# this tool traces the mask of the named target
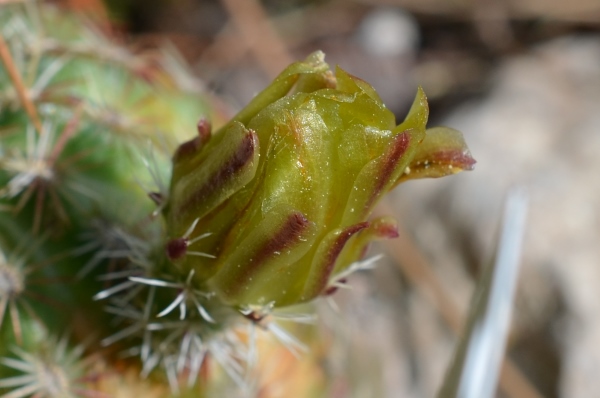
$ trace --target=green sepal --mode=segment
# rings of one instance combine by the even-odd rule
[[[398,232],[397,221],[390,217],[385,216],[376,218],[370,221],[368,227],[362,230],[350,239],[337,259],[336,265],[333,271],[333,275],[339,274],[355,262],[363,259],[368,249],[371,242],[384,239],[392,239],[398,237]]]
[[[427,130],[425,138],[419,146],[415,155],[407,168],[397,181],[397,184],[410,179],[427,178],[435,178],[457,173],[464,170],[472,170],[476,162],[472,157],[461,132],[447,127],[435,127]]]
[[[320,50],[308,56],[305,61],[293,63],[289,66],[264,90],[251,100],[249,104],[231,120],[236,121],[246,124],[264,108],[269,104],[273,103],[287,94],[297,82],[302,75],[312,75],[310,74],[324,75],[329,71],[329,67],[324,61],[325,55]]]
[[[337,259],[351,237],[368,227],[369,222],[363,222],[348,227],[335,229],[328,234],[319,245],[311,265],[310,271],[306,280],[300,300],[303,301],[309,300],[319,295],[327,286],[336,264]]]
[[[170,237],[180,237],[196,219],[202,218],[250,181],[254,176],[258,165],[259,143],[256,134],[239,123],[234,121],[222,134],[221,139],[212,139],[201,154],[200,159],[194,159],[193,163],[198,165],[191,172],[172,182],[172,191],[168,214]]]
[[[297,261],[310,249],[317,226],[308,220],[303,214],[285,205],[281,205],[267,213],[262,221],[237,245],[229,248],[222,253],[219,271],[209,282],[209,286],[215,290],[224,301],[237,305],[266,305],[273,302],[278,305],[295,301],[299,292],[294,288],[305,272],[303,268],[297,266]]]

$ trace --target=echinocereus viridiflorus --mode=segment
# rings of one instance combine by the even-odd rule
[[[199,121],[194,139],[176,145],[192,118],[208,113],[205,97],[179,83],[194,81],[170,63],[134,56],[55,8],[27,3],[0,7],[0,29],[13,65],[27,86],[39,123],[20,101],[7,69],[0,69],[0,344],[0,391],[11,397],[125,395],[211,394],[211,384],[220,380],[210,363],[217,362],[236,382],[248,385],[248,369],[254,364],[253,327],[266,329],[293,349],[300,343],[276,323],[281,310],[333,293],[359,265],[371,240],[396,236],[395,221],[389,218],[368,219],[378,200],[403,180],[425,177],[438,177],[472,168],[474,162],[459,132],[445,128],[426,129],[428,110],[425,94],[420,88],[407,117],[400,125],[370,85],[338,68],[332,73],[320,51],[290,66],[230,121],[213,131],[207,116]],[[311,315],[286,313],[287,319],[303,322],[312,319]],[[151,179],[157,185],[148,198],[138,184],[146,187]]]

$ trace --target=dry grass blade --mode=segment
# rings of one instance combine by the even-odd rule
[[[256,57],[261,66],[270,78],[275,78],[287,65],[291,64],[294,60],[289,54],[284,44],[280,39],[271,25],[265,12],[260,3],[255,0],[221,0],[230,15],[242,38]]]
[[[464,317],[443,285],[415,244],[411,239],[408,233],[399,224],[399,237],[393,240],[384,241],[384,245],[396,264],[412,284],[417,287],[419,292],[425,296],[438,311],[453,332],[457,335],[461,332]],[[500,377],[500,389],[510,397],[515,398],[543,398],[537,390],[510,359],[506,358],[503,362]],[[385,198],[379,204],[376,215],[392,215],[395,219],[400,219]]]
[[[525,221],[527,206],[527,198],[522,190],[510,191],[505,207],[501,232],[493,263],[487,268],[478,282],[467,326],[456,349],[453,362],[449,368],[439,397],[444,398],[489,398],[493,396],[496,389],[500,367],[506,346],[506,341],[510,326],[511,316],[519,269],[521,248],[525,227]]]

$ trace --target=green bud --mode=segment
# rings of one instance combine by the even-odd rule
[[[338,68],[333,76],[320,51],[305,60],[291,65],[230,122],[212,135],[205,121],[200,122],[198,137],[181,145],[174,157],[169,203],[165,210],[168,233],[167,254],[172,263],[184,273],[194,270],[195,282],[216,292],[222,300],[236,306],[263,305],[270,303],[281,306],[307,301],[326,292],[337,274],[362,257],[369,240],[396,235],[395,222],[389,219],[366,221],[378,200],[398,183],[409,178],[436,177],[470,168],[475,164],[459,132],[448,129],[426,130],[428,107],[424,92],[420,88],[405,121],[396,126],[394,114],[388,110],[370,85]]]

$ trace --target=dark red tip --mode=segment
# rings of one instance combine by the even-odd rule
[[[458,167],[464,170],[473,170],[476,163],[476,160],[472,158],[472,157],[468,151],[460,150],[443,150],[433,154],[433,158],[431,160],[433,163],[446,164]]]
[[[203,117],[204,118],[200,118],[197,124],[198,138],[199,138],[201,142],[205,142],[209,139],[212,129],[211,123],[208,119]]]
[[[198,136],[192,139],[181,144],[177,149],[172,159],[176,162],[182,159],[182,158],[190,156],[198,152],[210,138],[212,128],[211,124],[209,120],[205,118],[201,118],[197,124],[197,128]]]
[[[248,319],[254,323],[259,323],[267,316],[264,314],[260,314],[255,311],[253,311],[247,314],[244,314],[244,317]]]
[[[396,225],[394,225],[387,223],[382,223],[377,225],[376,224],[375,230],[376,236],[382,238],[386,238],[390,239],[397,238],[399,235],[398,230]]]
[[[162,204],[164,200],[163,195],[157,192],[151,192],[149,193],[148,194],[149,198],[157,205],[161,205]]]
[[[167,255],[170,260],[174,260],[178,259],[182,257],[186,254],[187,250],[187,239],[183,238],[178,238],[172,240],[167,243],[166,247],[166,251]]]
[[[330,296],[334,294],[339,288],[338,286],[332,285],[333,286],[329,286],[324,292],[323,295],[326,296]],[[336,282],[336,283],[345,285],[347,283],[347,279],[346,278],[342,278],[337,281]]]
[[[199,150],[201,146],[201,142],[198,136],[193,139],[185,142],[179,145],[173,157],[173,161],[176,162],[186,157],[190,156],[194,154]]]

